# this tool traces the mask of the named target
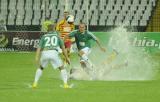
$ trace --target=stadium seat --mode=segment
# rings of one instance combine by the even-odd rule
[[[39,25],[40,24],[38,19],[33,19],[32,21],[32,25]]]
[[[130,6],[131,5],[123,5],[122,8],[123,11],[128,11],[128,10]]]
[[[49,10],[55,10],[56,8],[56,4],[51,4],[50,2],[49,6]]]
[[[120,11],[122,8],[122,6],[117,4],[117,5],[112,6],[114,7],[114,10]]]
[[[124,0],[124,5],[131,5],[131,1],[133,0]]]
[[[89,10],[89,6],[88,5],[89,5],[89,2],[88,2],[89,0],[83,0],[82,5],[81,5],[81,10],[87,10],[87,5]],[[88,5],[87,4],[88,4]]]
[[[58,11],[54,9],[51,11],[51,18],[52,20],[56,20],[58,16]]]
[[[109,4],[106,6],[106,10],[113,10],[113,8],[114,6]]]
[[[123,24],[122,20],[117,20],[119,19],[115,20],[115,25],[117,26],[121,26]]]
[[[9,13],[8,18],[8,23],[6,24],[10,25],[14,25],[15,23],[15,15],[11,13]]]
[[[41,17],[41,13],[40,9],[38,10],[34,10],[34,15],[33,13],[34,19],[36,19],[40,20]]]
[[[25,18],[24,23],[24,25],[31,25],[31,19],[27,18]]]
[[[84,13],[83,10],[79,10],[81,11],[77,11],[76,18],[79,17],[77,18],[82,19]]]
[[[106,0],[100,0],[99,3],[99,10],[104,10],[105,9],[105,5],[107,5],[106,2]]]
[[[100,27],[101,26],[105,26],[105,24],[106,26],[105,19],[100,19],[99,22]]]
[[[108,0],[108,5],[115,5],[115,0]]]
[[[149,3],[147,1],[149,0],[141,0],[141,5],[147,5]]]
[[[136,6],[140,4],[140,0],[133,0],[132,3],[132,5]],[[144,1],[145,0],[143,0],[143,1]]]
[[[89,10],[97,10],[98,4],[98,0],[92,1],[94,0],[92,0],[90,5]]]
[[[23,20],[21,19],[17,19],[16,21],[16,25],[23,25]]]
[[[138,26],[139,24],[138,25],[138,21],[139,20],[135,19],[131,21],[131,26]]]
[[[13,10],[11,9],[16,9],[16,0],[10,0],[9,3],[9,8],[7,9]],[[5,0],[5,1],[6,1],[7,0]]]
[[[142,26],[146,26],[147,25],[147,21],[145,20],[140,20],[140,24],[138,25]]]
[[[123,5],[123,1],[125,0],[116,0],[116,4],[119,5],[123,6],[121,5]]]
[[[107,19],[106,25],[109,26],[113,26],[114,24],[113,19]]]
[[[156,0],[66,0],[68,1],[67,5],[68,5],[66,9],[65,6],[66,2],[63,1],[65,0],[0,0],[0,18],[6,19],[7,24],[11,24],[11,25],[15,24],[17,25],[24,24],[26,25],[31,24],[35,25],[37,24],[41,24],[41,20],[42,22],[45,17],[47,17],[51,16],[51,19],[56,21],[62,17],[63,17],[63,11],[67,9],[71,14],[75,16],[75,24],[78,24],[80,20],[87,20],[87,7],[88,5],[88,9],[89,15],[88,13],[89,20],[91,25],[104,25],[102,26],[109,25],[109,27],[112,23],[112,26],[127,22],[128,26],[130,24],[134,26],[136,25],[139,26],[143,26],[147,25],[147,24],[150,19],[153,8],[156,4]],[[26,19],[30,21],[27,23]],[[13,19],[9,18],[13,16]],[[17,17],[16,19],[14,18]],[[20,23],[23,22],[25,23]]]
[[[39,10],[40,8],[40,4],[34,4],[33,6],[33,10]]]
[[[80,23],[80,19],[77,17],[76,19],[75,17],[75,21],[74,24],[77,25]]]

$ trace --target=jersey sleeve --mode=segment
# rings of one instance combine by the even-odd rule
[[[75,35],[77,31],[76,30],[72,31],[69,35],[69,38],[75,37]]]
[[[63,40],[59,37],[58,36],[59,42],[60,47],[64,46],[64,44]]]
[[[43,35],[40,39],[39,43],[38,48],[42,48],[43,46],[43,39],[44,39]]]
[[[89,38],[96,41],[97,39],[97,37],[92,33],[88,31]]]
[[[57,24],[56,27],[56,31],[60,31],[60,24],[61,26],[64,22],[64,20],[60,20]]]

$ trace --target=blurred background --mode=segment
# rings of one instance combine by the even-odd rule
[[[42,22],[48,17],[55,22],[58,22],[63,16],[63,12],[66,10],[70,12],[70,14],[74,15],[75,19],[74,25],[78,25],[79,21],[81,20],[87,23],[89,30],[94,31],[107,31],[113,29],[118,26],[123,25],[130,31],[146,32],[159,32],[160,30],[160,0],[0,0],[0,15],[1,25],[3,21],[5,26],[6,25],[8,31],[40,31],[41,29]]]

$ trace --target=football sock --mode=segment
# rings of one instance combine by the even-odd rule
[[[36,72],[34,83],[36,83],[37,85],[39,78],[40,78],[42,74],[42,71],[39,67]]]
[[[91,68],[92,70],[93,66],[92,62],[88,59],[86,62],[88,63],[90,68]]]
[[[67,84],[67,80],[68,76],[67,78],[67,73],[66,69],[62,69],[61,72],[61,76],[64,83],[65,84]]]
[[[84,61],[87,61],[88,59],[88,57],[84,54],[81,56]]]

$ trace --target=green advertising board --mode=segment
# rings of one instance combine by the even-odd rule
[[[155,53],[159,52],[160,48],[160,32],[127,32],[129,41],[130,42],[130,46],[132,46],[136,48],[143,48],[148,52],[153,53]],[[113,34],[114,36],[114,32],[94,32],[94,33],[100,40],[103,44],[106,43],[104,44],[108,44],[108,43],[111,38]],[[123,39],[124,37],[123,33],[121,31],[121,35],[120,39]]]

